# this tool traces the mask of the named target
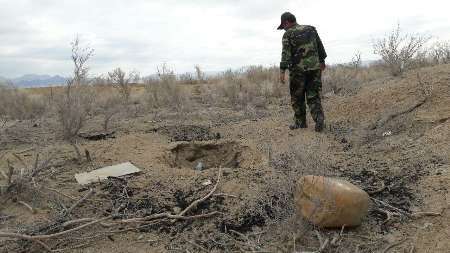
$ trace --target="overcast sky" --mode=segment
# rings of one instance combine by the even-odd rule
[[[426,33],[442,40],[450,40],[450,2],[443,0],[384,0],[372,1],[350,0],[265,0],[192,0],[188,1],[162,0],[57,0],[0,0],[0,76],[13,77],[28,73],[70,76],[72,66],[70,60],[70,43],[78,33],[83,43],[95,48],[95,53],[90,62],[91,74],[102,74],[118,66],[128,71],[134,69],[146,75],[154,73],[157,66],[165,62],[179,73],[193,71],[193,66],[198,64],[206,71],[218,71],[250,65],[279,65],[282,31],[276,31],[282,11],[289,11],[295,14],[299,23],[315,25],[318,30],[329,56],[327,63],[348,62],[357,50],[362,52],[363,60],[375,59],[371,47],[372,40],[390,32],[399,22],[404,31]]]

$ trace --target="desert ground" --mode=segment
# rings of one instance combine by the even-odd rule
[[[45,113],[40,118],[5,121],[0,131],[0,162],[2,191],[0,210],[0,232],[15,235],[0,237],[1,252],[300,252],[450,252],[450,112],[450,64],[411,69],[398,77],[378,73],[373,69],[362,68],[357,74],[361,82],[345,82],[342,87],[332,88],[324,82],[323,103],[327,125],[324,133],[316,133],[309,115],[308,129],[288,130],[292,117],[287,85],[276,84],[276,74],[242,83],[228,78],[203,83],[177,84],[181,90],[168,94],[179,99],[167,101],[166,106],[153,104],[148,110],[145,102],[135,99],[149,91],[138,85],[133,87],[130,105],[113,115],[106,132],[103,126],[104,115],[91,113],[75,139],[83,159],[78,158],[73,146],[62,137],[56,113]],[[322,229],[310,224],[299,215],[294,206],[294,195],[297,180],[303,175],[320,175],[345,179],[365,190],[371,197],[369,212],[360,226],[354,228]],[[142,170],[138,173],[86,185],[77,184],[74,174],[129,161]],[[52,100],[53,92],[58,93],[58,88],[25,89],[27,94]],[[114,93],[114,89],[97,86],[95,100]],[[236,84],[233,89],[223,89],[217,82]]]

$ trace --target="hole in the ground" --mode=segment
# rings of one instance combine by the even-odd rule
[[[169,149],[168,160],[169,164],[173,167],[184,168],[188,168],[200,170],[205,170],[205,169],[222,167],[227,168],[236,168],[249,166],[249,162],[253,162],[259,156],[255,156],[246,146],[242,146],[235,142],[222,142],[218,143],[214,142],[188,143],[182,142],[184,143],[178,143]]]

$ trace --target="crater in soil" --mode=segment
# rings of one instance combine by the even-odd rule
[[[222,167],[227,168],[247,168],[256,163],[261,162],[261,156],[247,146],[240,145],[239,143],[232,141],[228,141],[224,142],[184,142],[176,143],[170,147],[167,155],[167,159],[170,166],[180,168],[203,170],[205,169]]]

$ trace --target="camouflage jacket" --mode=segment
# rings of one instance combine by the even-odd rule
[[[300,25],[296,24],[284,33],[282,41],[282,58],[280,64],[280,69],[283,70],[295,68],[301,71],[315,70],[320,69],[320,64],[325,62],[325,58],[327,57],[323,44],[314,26]]]

